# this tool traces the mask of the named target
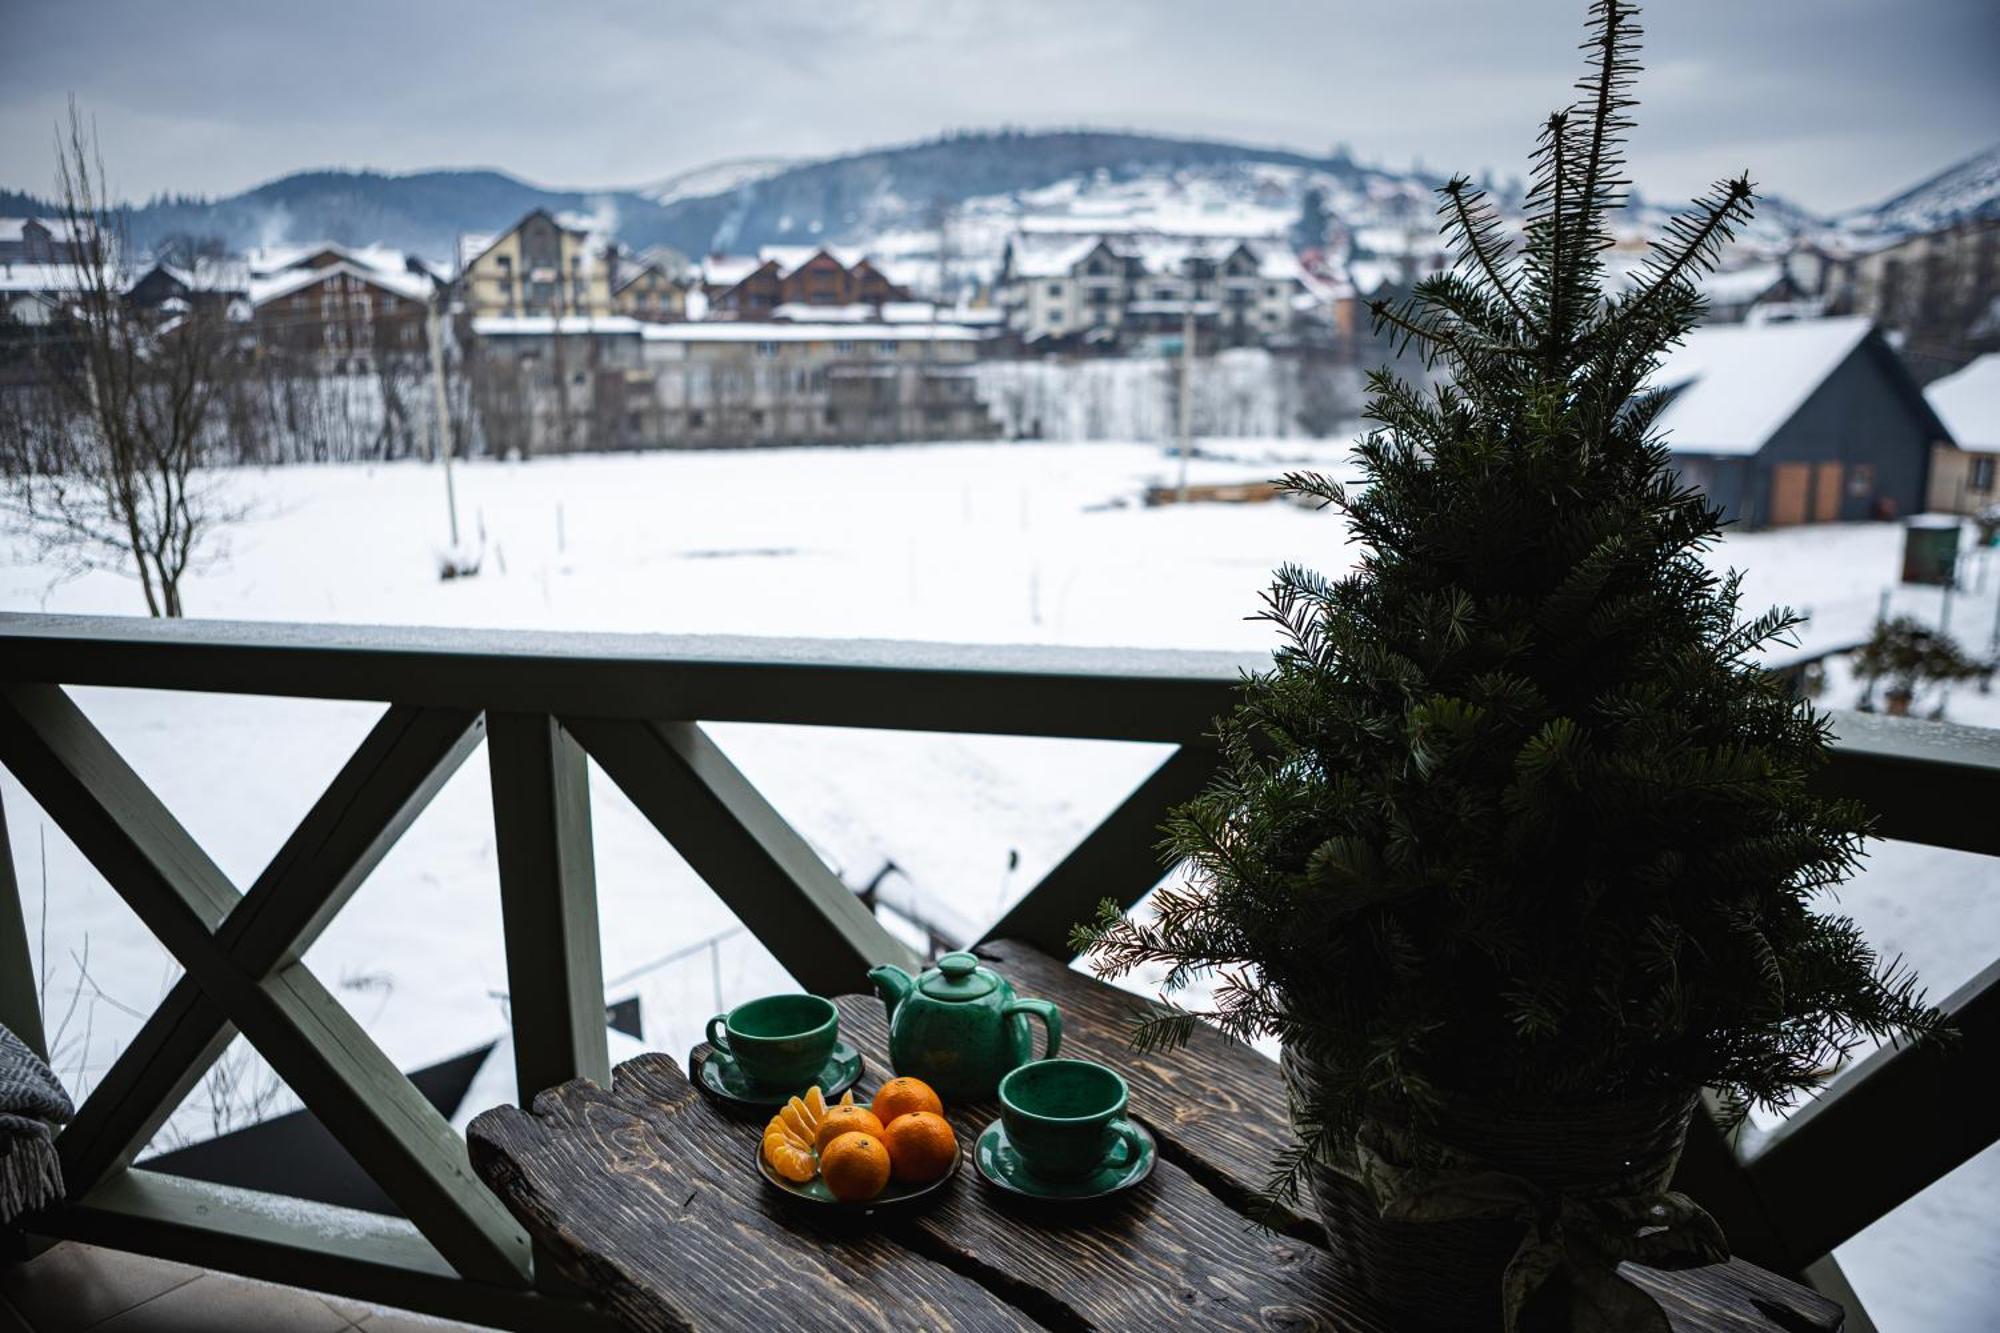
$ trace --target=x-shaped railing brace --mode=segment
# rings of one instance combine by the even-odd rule
[[[478,711],[390,706],[246,894],[238,890],[61,689],[45,684],[0,685],[0,758],[184,968],[184,974],[57,1139],[70,1192],[77,1198],[130,1162],[239,1030],[454,1268],[467,1278],[519,1286],[527,1280],[530,1248],[525,1234],[471,1172],[462,1140],[300,960],[318,934],[479,742],[485,725]]]

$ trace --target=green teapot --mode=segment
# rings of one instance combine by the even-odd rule
[[[1017,998],[1013,986],[967,951],[942,954],[936,965],[916,977],[894,965],[877,966],[868,975],[888,1009],[890,1058],[895,1074],[914,1076],[931,1085],[943,1100],[985,1100],[994,1097],[1001,1077],[1033,1058],[1028,1015],[1041,1020],[1047,1034],[1045,1058],[1056,1056],[1061,1042],[1061,1019],[1056,1005],[1046,1000]]]

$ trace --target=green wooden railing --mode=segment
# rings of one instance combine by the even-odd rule
[[[1249,659],[1209,653],[375,628],[0,615],[0,759],[185,969],[57,1140],[72,1198],[33,1230],[519,1330],[600,1327],[468,1168],[464,1143],[301,960],[312,943],[482,738],[490,767],[516,1074],[524,1095],[575,1076],[608,1077],[586,760],[593,759],[795,978],[823,993],[860,989],[868,965],[910,954],[829,870],[702,729],[705,722],[734,721],[1163,742],[1176,747],[1136,789],[988,933],[1063,952],[1068,928],[1104,896],[1135,903],[1160,877],[1153,849],[1163,812],[1202,785],[1215,761],[1206,733]],[[1839,1286],[1824,1257],[1834,1246],[2000,1137],[2000,1107],[1973,1092],[2000,1045],[2000,963],[1949,1000],[1964,1035],[1951,1049],[1879,1051],[1775,1132],[1726,1139],[1708,1125],[1691,1142],[1684,1182],[1716,1210],[1745,1258]],[[64,693],[77,685],[382,701],[387,709],[254,883],[235,886]],[[180,1179],[132,1166],[132,1160],[239,1031],[403,1212],[396,1220]],[[1937,724],[1846,715],[1829,786],[1871,802],[1888,837],[2000,856],[2000,736]],[[0,816],[0,1019],[37,1046],[44,1040],[23,916]]]

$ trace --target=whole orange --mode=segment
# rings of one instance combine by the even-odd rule
[[[900,1116],[890,1123],[883,1136],[891,1160],[893,1177],[900,1183],[923,1184],[939,1179],[950,1169],[958,1154],[958,1144],[952,1127],[943,1116],[927,1111],[914,1111]]]
[[[830,1192],[841,1201],[860,1201],[872,1198],[881,1192],[890,1179],[891,1161],[882,1140],[871,1134],[851,1131],[833,1138],[820,1153],[820,1175]]]
[[[863,1132],[879,1138],[884,1134],[884,1126],[871,1109],[857,1105],[846,1105],[830,1108],[821,1122],[815,1138],[815,1147],[823,1150],[832,1139],[847,1132]]]
[[[916,1112],[929,1112],[942,1117],[944,1108],[936,1092],[922,1080],[909,1076],[899,1076],[886,1081],[875,1095],[872,1105],[874,1112],[884,1126],[890,1125],[900,1116]]]

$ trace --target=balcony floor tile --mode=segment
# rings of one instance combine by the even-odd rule
[[[224,1333],[483,1333],[473,1326],[149,1258],[66,1241],[21,1264],[0,1263],[0,1333]]]

